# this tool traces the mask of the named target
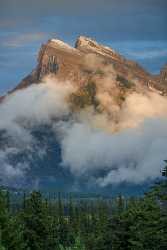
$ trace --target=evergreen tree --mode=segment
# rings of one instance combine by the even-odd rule
[[[0,241],[3,246],[4,242],[5,244],[4,239],[5,232],[8,226],[9,220],[9,215],[7,210],[6,199],[6,194],[5,192],[0,190]]]
[[[24,240],[24,226],[19,218],[15,216],[11,216],[13,217],[10,217],[7,225],[4,231],[4,234],[3,239],[5,247],[9,250],[27,250],[27,245],[25,241]]]
[[[38,192],[33,192],[30,196],[26,201],[25,205],[25,209],[22,215],[22,219],[24,226],[24,238],[27,245],[31,250],[39,250],[48,249],[49,241],[48,243],[49,233],[49,217],[47,213],[47,211],[46,204],[43,202],[41,194]]]
[[[86,250],[85,246],[84,245],[81,241],[79,237],[78,236],[75,240],[74,245],[69,247],[64,247],[61,245],[59,246],[59,250]]]
[[[102,199],[93,202],[89,200],[81,202],[77,201],[75,202],[70,198],[69,202],[63,201],[59,193],[58,200],[47,200],[38,192],[34,192],[24,197],[22,205],[17,204],[19,209],[14,211],[12,208],[13,204],[10,200],[9,193],[0,191],[0,250],[91,250],[165,250],[167,245],[167,181],[163,181],[155,186],[143,197],[126,199],[121,196],[116,197],[115,202]]]

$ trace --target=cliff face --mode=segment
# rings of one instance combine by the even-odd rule
[[[167,85],[167,63],[161,71],[160,74],[160,83],[163,85]]]
[[[135,62],[126,59],[122,56],[117,53],[112,49],[108,47],[99,44],[95,41],[91,39],[86,37],[80,36],[77,40],[74,48],[63,42],[59,40],[54,39],[50,40],[45,44],[41,48],[38,57],[38,64],[36,68],[32,72],[32,73],[22,80],[20,84],[12,91],[19,89],[24,88],[34,83],[39,83],[45,75],[51,74],[57,79],[62,81],[67,80],[71,81],[78,86],[82,86],[86,84],[90,78],[96,79],[96,81],[100,82],[104,76],[108,70],[108,68],[112,67],[119,80],[120,79],[125,79],[125,81],[134,81],[138,82],[141,86],[145,87],[151,90],[156,89],[162,93],[165,93],[167,89],[167,68],[165,67],[161,72],[160,76],[155,77],[147,72],[139,65]]]

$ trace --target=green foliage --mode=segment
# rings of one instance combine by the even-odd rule
[[[10,250],[20,250],[25,249],[26,245],[23,238],[23,226],[21,222],[19,221],[15,215],[11,216],[9,212],[10,208],[10,197],[9,192],[0,192],[0,242],[2,242],[3,247],[0,248],[4,249],[3,248]]]
[[[119,97],[120,101],[124,102],[126,98],[124,97],[126,96],[120,95]]]
[[[4,231],[4,235],[3,237],[4,245],[8,248],[6,249],[15,250],[22,250],[26,249],[27,245],[25,241],[24,240],[24,227],[19,218],[18,218],[14,216],[12,217],[11,217]]]
[[[120,195],[112,200],[98,199],[97,200],[75,201],[70,197],[68,201],[64,201],[59,193],[57,200],[45,200],[39,192],[33,192],[29,195],[24,195],[23,204],[21,204],[17,211],[13,212],[12,203],[10,200],[10,196],[3,192],[0,193],[0,250],[144,250],[165,250],[167,245],[167,181],[154,186],[144,197],[138,198],[132,198],[126,199]]]
[[[60,250],[86,250],[84,245],[81,241],[79,237],[78,236],[75,240],[75,243],[71,246],[67,247],[63,247],[63,245],[58,246],[60,247]]]
[[[0,229],[3,230],[3,229],[6,225],[7,224],[8,216],[9,216],[7,210],[6,194],[5,192],[4,194],[4,192],[0,190]]]
[[[43,201],[42,198],[41,194],[38,192],[33,192],[30,197],[26,200],[25,209],[22,214],[21,217],[24,227],[24,239],[28,247],[33,250],[44,249],[48,246],[49,242],[48,243],[49,233],[49,223],[48,208],[46,202]]]
[[[0,250],[5,250],[5,249],[0,243]]]
[[[134,83],[130,81],[121,75],[117,75],[116,81],[120,82],[123,86],[124,87],[129,89],[133,87],[134,85]]]
[[[95,109],[99,104],[99,103],[96,98],[96,85],[93,81],[89,81],[85,86],[75,93],[72,94],[70,98],[70,100],[74,109],[78,108],[82,109],[86,107],[92,105]]]
[[[154,200],[149,198],[145,198],[145,199],[135,206],[132,207],[128,209],[123,218],[128,218],[128,224],[129,222],[128,229],[128,241],[131,246],[132,249],[154,249],[154,246],[157,246],[156,250],[157,248],[158,250],[158,245],[160,242],[160,238],[161,234],[159,228],[160,230],[160,209],[158,205]],[[135,225],[134,223],[135,220]]]
[[[1,237],[2,239],[2,233],[0,229],[0,250],[5,250],[5,248],[2,244]]]
[[[96,75],[104,76],[105,74],[105,73],[102,69],[98,68],[95,72]]]

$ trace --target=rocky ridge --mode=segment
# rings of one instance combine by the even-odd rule
[[[167,65],[161,70],[160,75],[156,76],[152,75],[143,69],[140,65],[133,61],[129,60],[125,58],[121,55],[115,52],[113,49],[99,44],[95,41],[88,37],[80,36],[77,40],[74,48],[64,42],[57,39],[53,39],[49,40],[46,44],[42,45],[38,57],[38,63],[35,69],[28,76],[24,78],[18,86],[13,90],[10,93],[19,89],[25,88],[34,83],[40,83],[43,78],[48,75],[52,75],[57,79],[61,81],[70,81],[79,86],[85,86],[90,79],[96,82],[100,86],[107,74],[108,77],[112,77],[111,67],[112,67],[116,77],[119,84],[125,84],[129,82],[138,83],[142,88],[146,88],[151,91],[156,91],[161,94],[165,95],[167,91]],[[94,61],[92,66],[92,60]],[[108,75],[108,70],[110,72]]]

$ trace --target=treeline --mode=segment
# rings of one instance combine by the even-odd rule
[[[167,250],[167,181],[155,186],[151,191],[141,198],[134,198],[124,199],[121,195],[112,200],[104,199],[81,201],[70,198],[67,200],[62,199],[60,193],[57,200],[49,200],[43,197],[40,192],[33,192],[28,195],[24,195],[23,202],[16,209],[11,201],[9,192],[0,191],[0,250],[91,250],[142,250]]]

